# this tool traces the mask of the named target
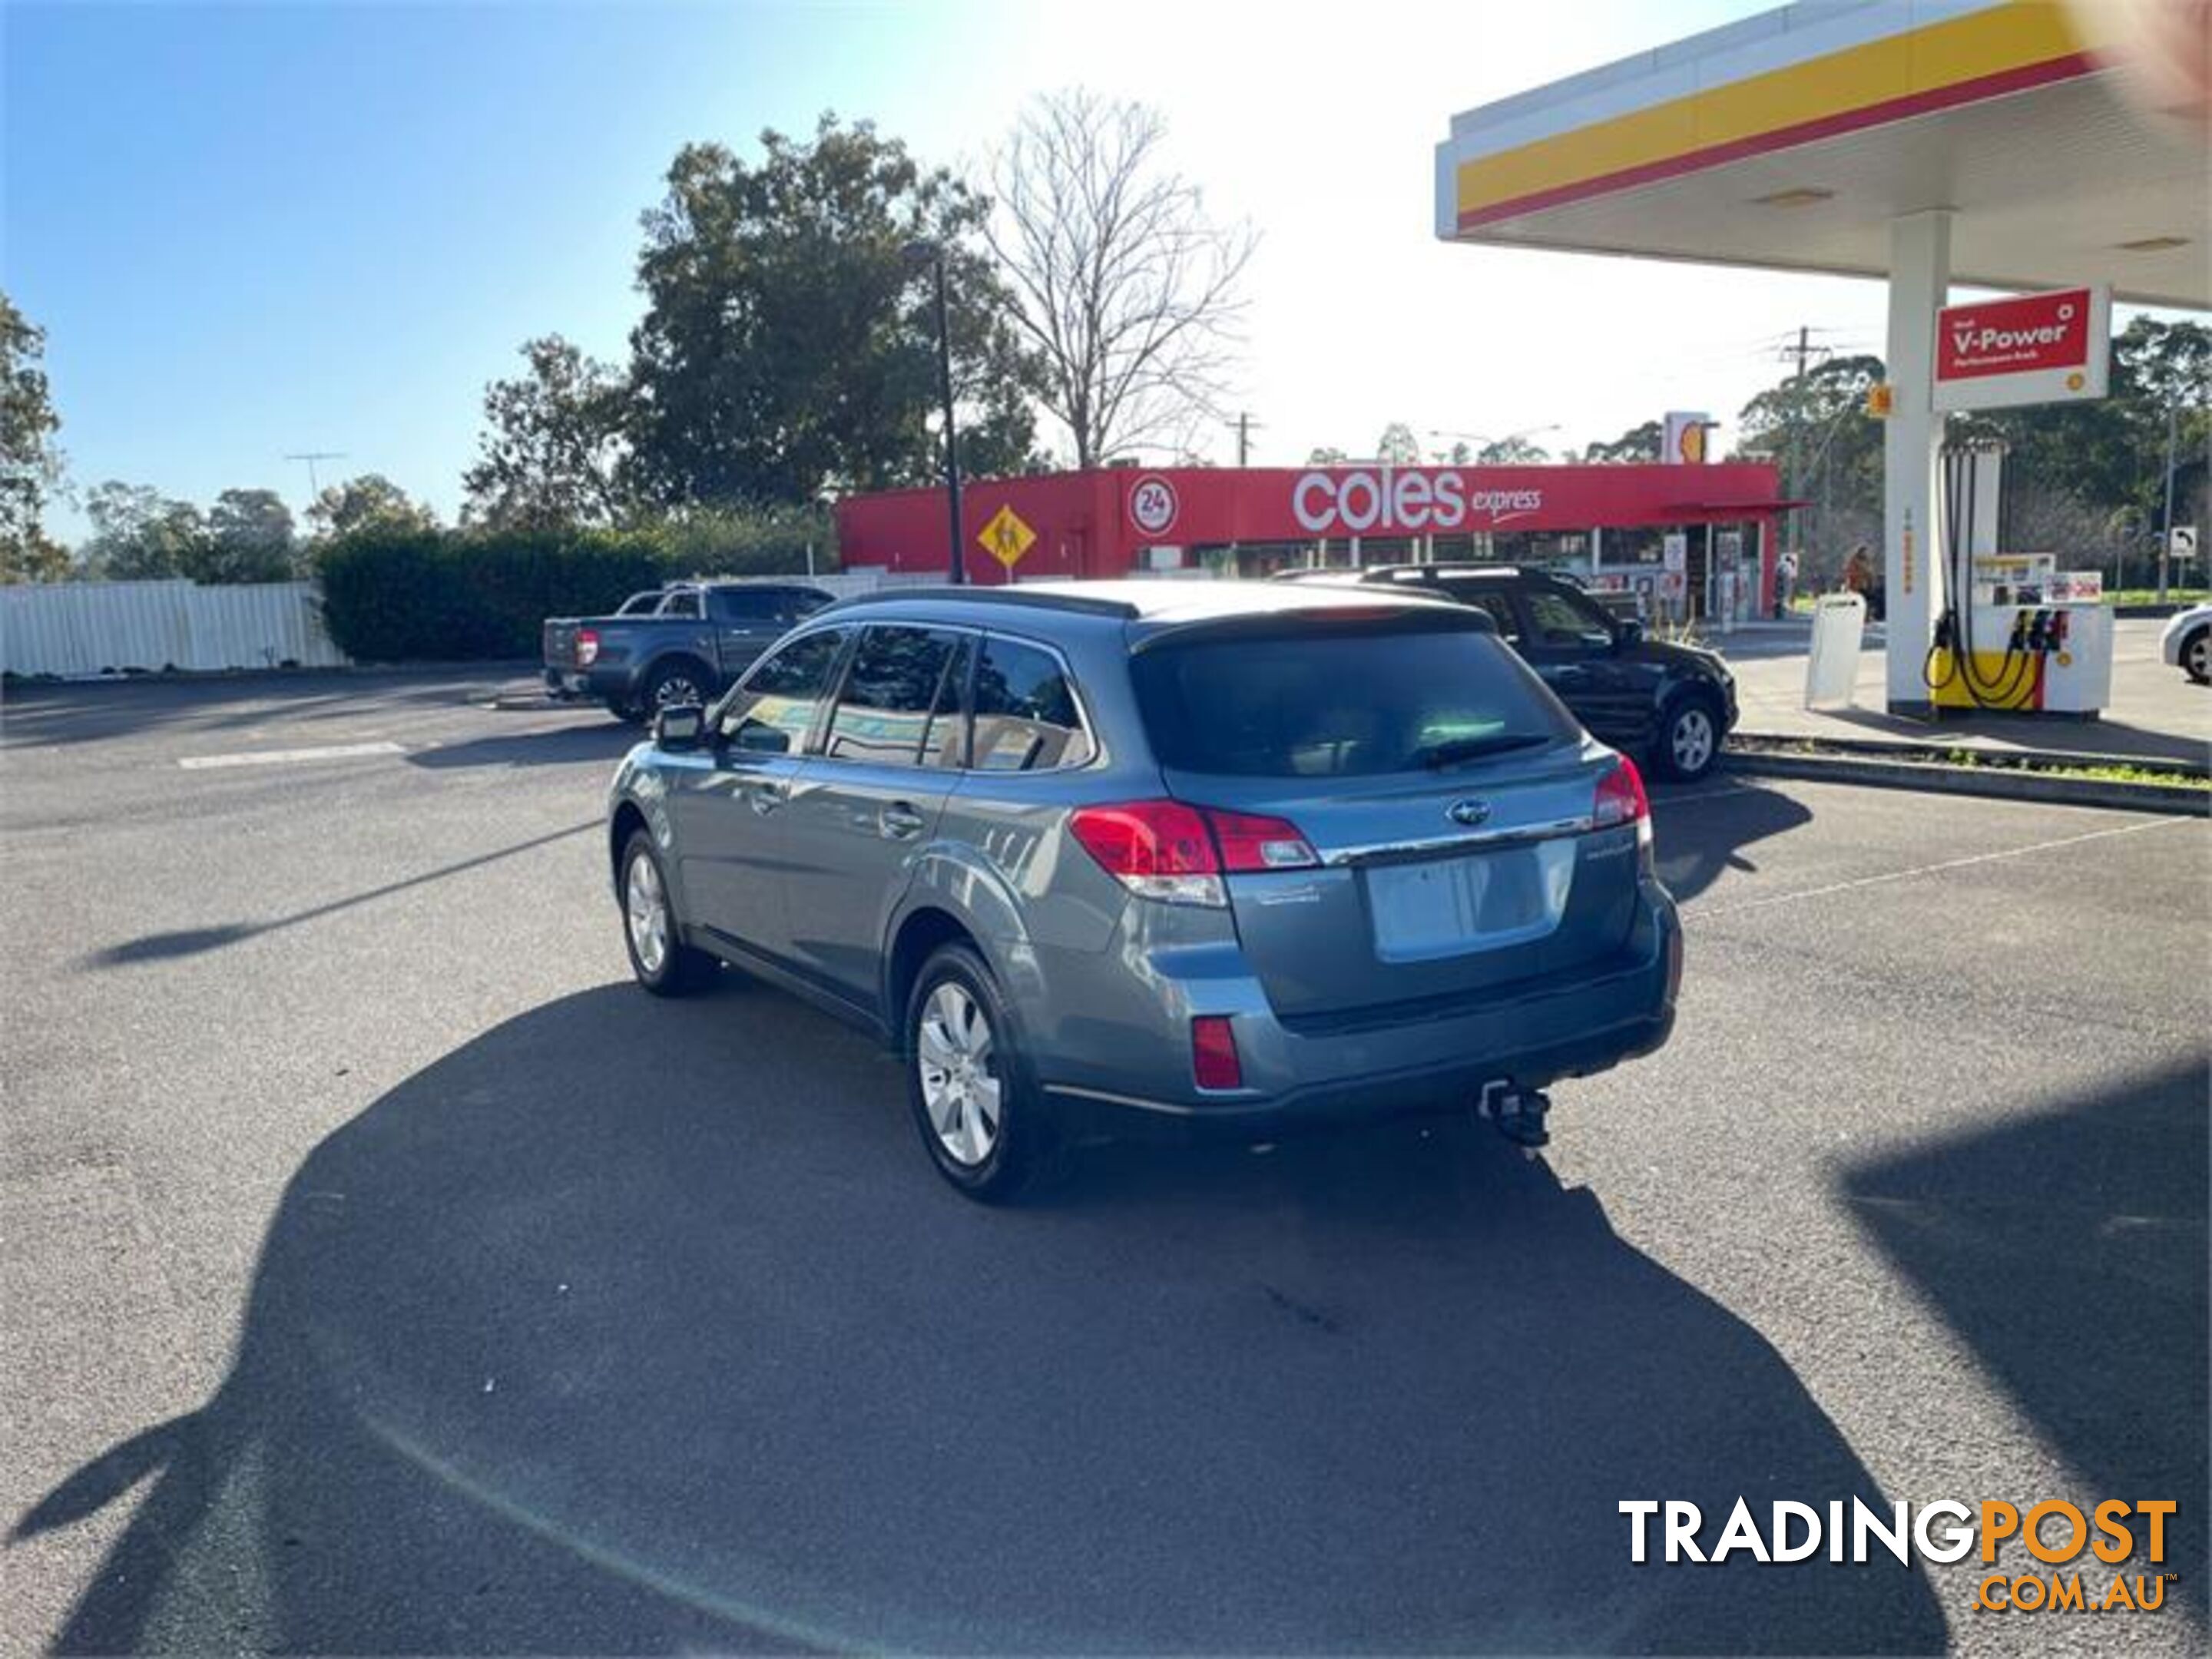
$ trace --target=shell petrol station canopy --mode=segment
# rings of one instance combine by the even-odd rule
[[[1890,271],[1892,222],[1930,208],[1954,212],[1949,279],[1974,286],[2025,289],[2102,282],[2127,301],[2199,308],[2212,305],[2212,173],[2203,129],[2161,106],[2186,107],[2204,96],[2202,25],[2169,0],[1806,0],[1457,115],[1436,155],[1437,234],[1445,240],[1879,276]]]

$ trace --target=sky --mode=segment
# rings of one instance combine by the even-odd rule
[[[633,283],[639,219],[684,142],[717,139],[752,155],[763,127],[805,133],[823,110],[873,120],[927,161],[975,170],[1033,93],[1078,84],[1156,106],[1169,120],[1170,164],[1203,187],[1210,211],[1259,229],[1239,386],[1257,464],[1298,464],[1318,445],[1366,455],[1394,420],[1423,434],[1524,431],[1555,450],[1611,437],[1672,407],[1728,416],[1784,372],[1778,349],[1802,324],[1838,350],[1880,350],[1883,298],[1877,283],[1443,245],[1432,236],[1432,155],[1452,112],[1763,9],[1760,0],[1459,0],[1450,4],[1022,3],[782,0],[778,3],[187,4],[0,0],[0,285],[47,334],[47,366],[73,484],[118,478],[204,503],[226,487],[276,488],[301,512],[309,498],[305,451],[341,452],[320,478],[380,471],[451,519],[476,445],[485,384],[518,370],[522,341],[556,331],[617,362],[641,307]],[[83,533],[82,514],[64,504],[48,520],[64,541]],[[1227,427],[1200,448],[1234,459]]]

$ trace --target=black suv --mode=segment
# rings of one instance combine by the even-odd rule
[[[1595,737],[1611,745],[1639,755],[1655,770],[1683,781],[1701,778],[1711,769],[1738,714],[1734,678],[1713,653],[1649,639],[1638,622],[1610,616],[1592,596],[1566,580],[1540,571],[1514,567],[1431,564],[1284,572],[1275,580],[1382,586],[1437,593],[1488,611],[1503,638],[1524,658]]]

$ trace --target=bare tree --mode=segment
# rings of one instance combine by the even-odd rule
[[[991,166],[997,206],[986,235],[1013,293],[1013,318],[1046,361],[1045,409],[1069,430],[1079,468],[1141,447],[1181,447],[1199,420],[1218,418],[1237,345],[1234,329],[1245,303],[1239,289],[1257,240],[1249,225],[1218,226],[1207,217],[1199,187],[1164,165],[1164,120],[1152,108],[1075,89],[1039,98],[1023,115]]]

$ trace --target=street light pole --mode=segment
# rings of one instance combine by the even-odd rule
[[[950,537],[949,580],[955,585],[965,584],[965,572],[961,485],[959,474],[949,333],[946,263],[941,247],[934,251],[935,302],[945,450],[945,466]]]
[[[2179,403],[2178,398],[2169,396],[2167,409],[2163,526],[2157,553],[2156,599],[2161,606],[2166,602],[2168,587],[2168,568],[2172,551],[2174,514],[2175,452]]]
[[[945,474],[950,536],[948,580],[957,586],[966,581],[963,527],[962,496],[957,460],[957,432],[951,356],[945,249],[935,241],[915,240],[902,246],[902,256],[908,271],[918,271],[925,266],[933,269],[940,387],[945,442]]]

